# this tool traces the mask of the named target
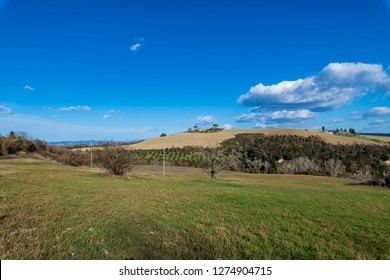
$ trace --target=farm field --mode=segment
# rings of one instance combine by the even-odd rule
[[[284,129],[253,130],[225,129],[219,132],[211,133],[200,133],[196,132],[190,133],[182,133],[168,136],[149,139],[135,144],[129,145],[127,146],[131,148],[141,150],[147,150],[168,148],[175,147],[181,148],[185,146],[193,146],[214,147],[227,139],[234,138],[236,134],[249,133],[261,133],[265,135],[293,135],[306,137],[313,136],[319,136],[326,142],[333,144],[351,144],[355,143],[362,144],[375,144],[376,142],[366,138],[351,137],[339,135],[335,135],[314,130]],[[84,148],[84,150],[88,150],[88,148]]]
[[[224,171],[217,182],[211,182],[201,169],[178,167],[167,167],[167,177],[161,177],[161,166],[137,166],[133,177],[127,179],[103,176],[98,168],[76,168],[46,161],[18,159],[0,161],[0,259],[390,259],[390,189],[359,185],[355,181],[325,177],[290,175],[258,175]]]
[[[377,142],[390,143],[390,138],[389,136],[385,136],[371,135],[363,135],[364,137]]]

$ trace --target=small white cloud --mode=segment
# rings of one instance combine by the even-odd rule
[[[111,109],[108,113],[110,114],[119,113],[120,111],[113,109]]]
[[[332,118],[331,123],[342,123],[343,121],[343,119],[333,119]]]
[[[35,88],[32,87],[28,85],[25,85],[23,88],[24,90],[35,91]]]
[[[259,114],[255,113],[250,113],[252,114],[242,114],[242,115],[235,118],[237,122],[256,122],[254,121],[258,120]]]
[[[141,43],[137,43],[135,44],[130,46],[130,50],[134,52],[135,52],[141,47]]]
[[[371,109],[366,113],[363,115],[366,117],[374,117],[381,116],[390,115],[390,107],[375,107]]]
[[[110,114],[106,114],[102,116],[103,121],[104,120],[108,120],[113,118],[114,117]]]
[[[216,120],[213,116],[207,115],[209,116],[198,116],[195,121],[196,125],[208,125],[213,124],[217,121]]]
[[[260,128],[261,129],[266,128],[266,125],[263,123],[257,123],[255,126],[255,128]]]
[[[78,108],[74,106],[69,106],[71,107],[63,107],[58,110],[60,111],[67,111],[80,110]]]
[[[223,127],[225,129],[233,129],[233,126],[230,124],[224,124]]]
[[[129,47],[130,51],[135,52],[137,52],[145,43],[145,38],[143,37],[138,38],[134,39],[134,43]]]
[[[87,106],[83,106],[82,109],[84,111],[90,111],[93,109],[91,107]]]
[[[91,111],[92,109],[91,107],[87,106],[82,106],[79,105],[75,106],[65,107],[59,108],[59,111],[79,111],[81,110],[87,112],[87,111]]]
[[[0,114],[12,114],[13,112],[11,108],[3,106],[0,105]]]
[[[378,119],[379,120],[374,120],[374,121],[369,123],[369,125],[374,127],[378,128],[386,124],[386,125],[390,123],[390,120],[386,120]]]

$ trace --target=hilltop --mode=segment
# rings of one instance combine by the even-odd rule
[[[356,143],[361,144],[375,144],[375,142],[367,138],[358,136],[354,137],[353,136],[337,135],[332,134],[315,130],[282,129],[254,130],[248,130],[226,129],[221,131],[212,133],[193,132],[189,133],[187,132],[168,136],[149,139],[142,142],[127,146],[136,149],[141,150],[169,148],[174,147],[181,148],[185,146],[193,146],[214,147],[227,139],[234,138],[237,134],[254,133],[261,133],[265,135],[293,135],[306,137],[313,136],[319,136],[325,141],[332,144],[352,144]]]

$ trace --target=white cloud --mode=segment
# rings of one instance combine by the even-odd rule
[[[32,87],[28,85],[25,85],[23,88],[23,89],[31,91],[35,91],[35,88]]]
[[[343,119],[333,119],[332,118],[331,123],[342,123],[343,121]]]
[[[93,109],[91,107],[87,106],[83,106],[81,109],[84,111],[90,111]]]
[[[75,106],[65,107],[59,108],[59,111],[79,111],[81,110],[87,112],[87,111],[91,111],[92,109],[91,107],[87,106],[82,106],[79,105]]]
[[[119,111],[114,109],[111,109],[108,113],[110,114],[119,113]]]
[[[141,48],[144,46],[145,42],[145,38],[144,37],[140,37],[133,40],[134,41],[132,45],[129,47],[130,51],[135,52],[136,52]]]
[[[114,117],[110,114],[106,114],[102,116],[102,119],[107,120],[111,119]]]
[[[252,122],[259,121],[262,123],[276,123],[293,122],[315,118],[318,114],[305,109],[306,110],[291,110],[293,111],[284,110],[269,112],[262,112],[258,113],[244,114],[234,119],[238,122]]]
[[[208,115],[206,116],[198,116],[195,121],[196,125],[208,125],[213,124],[217,121],[216,120],[213,116]]]
[[[246,106],[257,106],[263,109],[276,110],[281,110],[290,109],[299,110],[308,109],[312,111],[327,111],[336,109],[342,105],[350,103],[356,98],[363,96],[369,92],[390,92],[390,76],[383,70],[383,66],[378,64],[350,63],[331,63],[322,70],[318,75],[292,81],[283,81],[277,84],[268,86],[261,83],[251,88],[248,93],[240,96],[237,101],[240,104]]]
[[[237,122],[253,122],[257,121],[260,117],[261,116],[257,113],[253,113],[249,114],[242,114],[242,115],[235,118]]]
[[[224,124],[223,127],[225,129],[233,129],[233,126],[230,124]]]
[[[130,49],[131,51],[135,52],[142,46],[141,43],[137,43],[132,45],[131,44]]]
[[[363,115],[366,117],[372,117],[381,116],[390,115],[390,107],[375,107],[371,109],[366,113]]]
[[[313,118],[317,116],[317,113],[314,113],[309,110],[299,110],[293,111],[281,110],[283,111],[278,111],[270,113],[268,116],[269,119],[274,120],[290,120],[288,121],[294,120],[309,119]]]
[[[368,124],[373,125],[380,125],[385,123],[386,122],[388,121],[380,120],[376,120]]]
[[[13,112],[11,108],[3,106],[0,105],[0,114],[12,114]]]
[[[260,128],[261,129],[266,128],[266,125],[263,123],[256,123],[255,128]]]

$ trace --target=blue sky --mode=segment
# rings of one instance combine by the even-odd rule
[[[27,132],[30,136],[47,140],[113,139],[118,140],[142,139],[158,136],[163,132],[168,134],[177,133],[195,125],[209,127],[213,122],[228,128],[272,128],[276,127],[321,128],[352,127],[361,132],[390,132],[390,0],[350,1],[275,0],[257,1],[253,0],[143,1],[120,0],[100,1],[75,0],[57,1],[0,0],[0,133],[6,135],[10,130]]]

